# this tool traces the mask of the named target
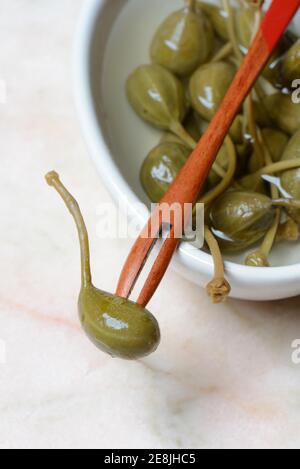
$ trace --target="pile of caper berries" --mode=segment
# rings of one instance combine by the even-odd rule
[[[214,259],[215,276],[206,289],[215,303],[223,301],[230,292],[230,286],[225,278],[222,252],[233,252],[251,249],[246,258],[246,265],[264,267],[269,265],[268,257],[275,242],[283,240],[295,241],[299,238],[300,209],[300,106],[292,102],[293,80],[300,78],[300,39],[287,32],[234,122],[218,155],[199,200],[205,203],[206,211],[205,241]],[[151,45],[152,64],[138,67],[127,80],[127,92],[130,103],[141,118],[164,132],[159,143],[147,156],[141,169],[141,182],[151,201],[158,202],[172,183],[218,108],[254,36],[262,15],[259,1],[239,1],[240,8],[232,8],[228,0],[223,0],[218,7],[200,1],[188,0],[183,9],[170,15],[157,30]],[[139,359],[155,351],[160,342],[160,330],[157,320],[147,309],[127,299],[112,295],[96,288],[92,282],[88,233],[78,204],[62,183],[56,171],[46,175],[47,181],[61,196],[74,219],[78,230],[81,256],[81,288],[78,305],[80,318],[83,328],[90,339],[98,348],[112,356],[127,359]],[[265,180],[267,175],[272,175],[272,179]]]
[[[286,32],[234,122],[199,197],[199,202],[205,202],[206,222],[205,232],[206,246],[212,252],[218,274],[215,282],[208,287],[214,302],[222,301],[230,289],[222,275],[220,253],[245,251],[245,263],[250,266],[269,267],[269,255],[275,243],[284,240],[295,242],[299,236],[300,212],[299,208],[300,190],[300,105],[293,102],[293,81],[300,78],[300,39],[290,32]],[[158,202],[168,189],[199,140],[221,103],[260,25],[263,15],[260,1],[238,2],[239,6],[233,6],[229,0],[220,0],[219,5],[213,5],[202,1],[190,0],[185,2],[182,9],[173,13],[163,21],[154,35],[150,49],[151,63],[137,67],[128,78],[126,85],[127,96],[132,107],[140,117],[153,126],[163,131],[157,146],[145,157],[140,174],[142,185],[151,202]]]

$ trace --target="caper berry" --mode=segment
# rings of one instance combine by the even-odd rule
[[[191,100],[193,108],[198,112],[203,119],[210,121],[219,107],[235,75],[235,67],[225,62],[217,62],[215,63],[210,63],[200,67],[192,76],[191,78],[189,87]]]
[[[239,179],[238,182],[239,187],[247,191],[250,191],[259,193],[266,194],[266,187],[264,182],[261,176],[259,176],[256,174],[248,174]]]
[[[249,7],[236,10],[234,17],[235,21],[235,26],[237,37],[238,42],[242,52],[246,53],[252,41],[256,17],[256,12],[253,7],[249,6]]]
[[[222,249],[231,252],[243,250],[260,240],[271,225],[274,218],[275,211],[269,198],[261,193],[237,191],[229,191],[219,198],[212,206],[210,210],[210,220],[214,233],[218,240]]]
[[[160,333],[158,323],[152,314],[141,306],[126,299],[109,294],[97,289],[93,286],[90,265],[90,256],[88,234],[84,221],[77,202],[62,184],[57,173],[49,172],[46,177],[48,184],[54,187],[61,196],[74,219],[78,230],[81,253],[81,267],[82,285],[78,303],[80,320],[83,328],[89,338],[98,348],[114,357],[126,359],[137,359],[145,356],[155,351],[160,341]]]
[[[295,80],[300,78],[300,38],[289,50],[286,54],[283,60],[282,65],[282,74],[285,82],[291,84]]]
[[[163,142],[156,147],[150,152],[145,160],[141,169],[141,182],[144,189],[151,201],[155,203],[159,202],[177,176],[190,154],[190,150],[182,144],[174,142]]]
[[[214,37],[209,34],[209,26],[207,18],[195,13],[191,8],[187,7],[170,15],[161,25],[155,35],[151,47],[151,57],[153,62],[163,66],[179,76],[184,76],[193,72],[198,66],[206,61],[211,54],[214,42]]]
[[[246,265],[267,266],[270,253],[281,227],[281,217],[283,210],[295,219],[289,223],[300,223],[300,173],[295,160],[296,136],[289,144],[289,139],[300,129],[300,108],[291,99],[291,79],[300,78],[299,63],[300,39],[286,31],[262,72],[263,79],[259,80],[235,119],[210,171],[200,199],[207,205],[208,223],[206,231],[214,261],[221,265],[217,243],[223,251],[237,251],[245,249],[262,239],[261,247],[247,256]],[[185,0],[185,7],[169,16],[158,28],[151,45],[151,56],[154,63],[137,70],[128,80],[127,91],[130,102],[139,115],[154,126],[165,130],[159,145],[148,154],[141,169],[141,183],[146,193],[153,202],[161,200],[220,106],[235,76],[237,67],[249,49],[263,15],[260,10],[261,2],[239,2],[235,4],[227,0],[217,5],[201,0]],[[213,281],[208,288],[213,298],[223,297],[221,286],[226,284],[221,274],[221,282]],[[279,178],[282,171],[281,186],[291,198],[279,199]],[[273,174],[278,174],[278,188],[273,183]],[[287,235],[285,239],[294,239],[296,231],[294,225],[292,235]]]
[[[300,106],[294,103],[290,95],[286,95],[281,93],[276,93],[266,97],[264,100],[264,105],[265,105],[274,124],[282,130],[282,131],[292,135],[300,128]]]
[[[187,113],[188,107],[184,89],[182,82],[166,69],[161,66],[156,64],[144,65],[139,67],[129,76],[126,86],[128,98],[133,108],[140,117],[154,126],[161,129],[171,131],[182,139],[191,149],[195,149],[196,143],[183,127],[182,122]]]
[[[174,122],[181,122],[186,115],[187,107],[183,87],[180,81],[167,70],[159,65],[153,64],[151,65],[143,65],[137,68],[129,77],[127,81],[127,96],[133,108],[139,116],[154,126],[165,130],[169,130]]]
[[[197,3],[198,7],[198,11],[203,12],[207,15],[211,22],[216,33],[222,40],[227,41],[229,40],[228,30],[227,26],[228,16],[227,12],[222,8],[216,5],[210,4],[206,2],[202,2],[198,1]]]
[[[272,128],[266,128],[262,130],[262,135],[264,140],[264,144],[266,147],[270,155],[273,162],[277,162],[281,160],[283,154],[289,140],[289,138],[286,134],[279,130]],[[260,169],[259,158],[255,151],[250,158],[249,165],[249,172],[253,173]]]
[[[157,348],[160,338],[159,328],[156,320],[152,314],[140,305],[123,298],[103,292],[90,285],[81,289],[79,300],[79,313],[82,326],[87,335],[94,344],[101,350],[114,357],[119,357],[125,359],[137,359],[152,353]]]

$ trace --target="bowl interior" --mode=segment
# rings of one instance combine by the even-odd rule
[[[142,162],[147,154],[159,141],[161,132],[149,126],[138,118],[129,105],[126,97],[124,88],[127,77],[134,68],[143,63],[149,63],[149,46],[154,33],[161,21],[171,12],[182,7],[182,0],[124,0],[105,1],[94,32],[90,61],[90,75],[93,100],[99,124],[112,157],[122,176],[139,200],[144,203],[150,204],[140,184],[139,173]],[[280,243],[274,249],[271,256],[271,262],[273,266],[280,266],[300,263],[300,247],[298,243]],[[232,256],[227,256],[227,260],[243,264],[245,253]]]

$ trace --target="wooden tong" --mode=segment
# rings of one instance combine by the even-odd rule
[[[150,233],[155,225],[162,230],[163,223],[171,221],[165,219],[162,209],[162,204],[180,204],[181,210],[180,222],[184,228],[187,221],[184,217],[184,204],[195,204],[199,193],[206,179],[221,146],[238,112],[285,30],[300,6],[300,0],[273,0],[253,43],[219,109],[197,146],[190,156],[185,165],[172,185],[150,217],[147,224],[136,241],[124,265],[119,281],[116,294],[125,298],[129,297],[156,241],[156,233]],[[179,212],[175,212],[169,235],[162,246],[141,291],[137,302],[145,307],[152,297],[160,283],[167,269],[180,240],[175,234],[174,225]]]

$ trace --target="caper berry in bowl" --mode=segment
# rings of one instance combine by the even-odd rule
[[[147,217],[138,203],[157,202],[167,189],[212,119],[246,52],[263,13],[257,9],[260,2],[229,2],[231,8],[225,9],[227,2],[202,0],[150,0],[90,0],[84,9],[77,36],[75,52],[75,82],[76,100],[83,131],[96,167],[115,201],[126,201],[131,215],[136,214],[142,226]],[[298,131],[300,124],[300,105],[293,101],[293,81],[298,69],[300,22],[297,16],[238,115],[218,155],[199,200],[206,203],[205,247],[201,250],[187,243],[182,243],[172,265],[184,277],[207,288],[214,301],[220,301],[229,294],[233,297],[254,300],[271,300],[300,295],[299,191],[300,145]],[[211,282],[214,267],[221,278]],[[220,267],[224,260],[225,271]]]

